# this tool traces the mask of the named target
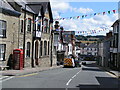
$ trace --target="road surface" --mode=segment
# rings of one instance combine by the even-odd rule
[[[59,90],[82,90],[82,88],[86,89],[91,88],[100,88],[104,90],[104,88],[109,88],[109,90],[118,90],[120,86],[120,80],[119,80],[113,75],[105,71],[101,70],[94,64],[89,64],[81,67],[75,68],[61,68],[50,70],[44,71],[37,73],[28,74],[28,75],[17,76],[10,79],[2,82],[2,86],[3,90],[5,90],[4,88],[8,88],[7,90],[9,90],[9,88],[36,88],[41,88],[40,90],[43,88],[47,88],[43,90],[46,90],[48,88],[56,88],[57,90],[61,89]]]

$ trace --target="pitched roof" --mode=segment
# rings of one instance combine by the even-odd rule
[[[86,47],[89,48],[97,48],[97,44],[93,43],[91,44],[90,44]]]
[[[7,15],[19,17],[19,16],[22,14],[18,12],[13,9],[6,0],[2,1],[4,0],[2,0],[0,4],[0,13],[3,13]]]

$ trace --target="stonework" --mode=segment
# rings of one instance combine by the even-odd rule
[[[6,27],[6,38],[0,38],[0,44],[6,44],[6,47],[5,60],[1,62],[5,65],[7,65],[9,61],[7,60],[10,60],[11,57],[12,59],[11,54],[13,54],[13,50],[17,48],[18,48],[18,34],[19,22],[19,18],[17,17],[6,15],[5,15],[1,13],[0,14],[0,20],[2,20],[6,21],[7,26]]]

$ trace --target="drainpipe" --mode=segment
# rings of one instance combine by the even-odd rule
[[[24,29],[23,42],[23,69],[25,65],[25,41],[26,37],[25,39],[26,33],[26,5],[25,3],[25,7],[24,20]]]

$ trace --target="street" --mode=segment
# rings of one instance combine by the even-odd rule
[[[79,90],[81,88],[111,88],[111,90],[118,90],[118,89],[120,85],[120,81],[113,75],[105,71],[100,70],[95,64],[91,64],[76,68],[61,68],[50,70],[44,71],[37,73],[30,74],[21,76],[17,76],[9,80],[5,81],[3,81],[2,86],[2,88],[66,88],[62,90],[64,90],[68,88],[73,88]]]

